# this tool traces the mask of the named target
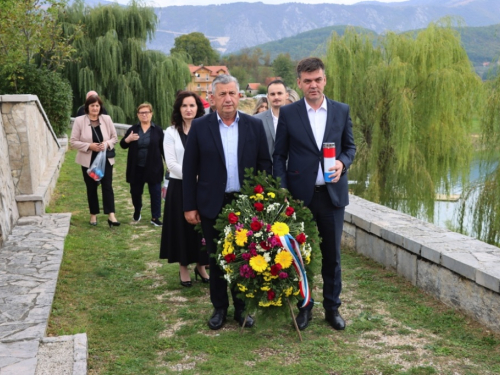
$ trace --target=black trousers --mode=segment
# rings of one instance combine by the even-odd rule
[[[135,211],[140,212],[142,208],[142,198],[144,187],[146,183],[145,178],[145,168],[137,166],[135,170],[135,177],[134,182],[130,182],[130,190],[132,201]],[[147,183],[150,195],[151,205],[151,212],[152,218],[161,218],[161,187],[162,181],[157,183]]]
[[[92,215],[96,215],[100,213],[98,195],[98,186],[101,185],[102,189],[103,210],[105,214],[113,213],[115,212],[114,193],[112,185],[113,167],[106,159],[105,171],[104,176],[99,183],[97,182],[87,175],[87,168],[82,166],[82,172],[86,186],[87,196],[90,213]]]
[[[209,260],[210,270],[210,296],[214,309],[227,309],[229,305],[229,301],[227,289],[227,282],[224,278],[224,273],[217,263],[214,257],[210,256]],[[219,239],[220,232],[215,229],[216,219],[211,219],[201,216],[201,224],[203,233],[206,243],[207,250],[209,254],[215,254],[217,249],[216,241]],[[237,297],[236,285],[231,288],[231,293],[235,310],[236,311],[243,311],[245,308],[245,302]],[[224,206],[232,201],[233,197],[226,195],[222,206]]]
[[[335,310],[341,305],[340,294],[342,289],[341,272],[341,241],[343,229],[345,207],[335,207],[332,203],[328,192],[325,188],[314,193],[313,198],[308,207],[311,211],[318,228],[320,237],[322,240],[320,247],[322,255],[322,266],[321,270],[323,281],[323,307],[327,310]],[[311,302],[305,309],[312,309],[313,305]]]

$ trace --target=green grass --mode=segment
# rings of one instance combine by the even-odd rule
[[[284,374],[500,374],[500,337],[468,318],[426,295],[394,273],[347,249],[343,253],[343,274],[344,286],[341,311],[347,322],[347,330],[337,333],[326,324],[320,304],[314,311],[314,318],[307,330],[302,332],[302,344],[289,322],[260,322],[260,326],[241,332],[233,320],[231,307],[225,327],[219,331],[210,331],[205,323],[212,310],[206,285],[196,281],[192,288],[181,288],[178,279],[178,266],[158,259],[161,229],[149,225],[149,198],[145,189],[143,219],[137,226],[131,223],[133,210],[124,176],[126,153],[119,149],[114,178],[117,218],[123,223],[120,227],[108,229],[105,215],[98,215],[98,227],[90,227],[84,184],[79,166],[74,163],[75,151],[69,151],[62,169],[50,212],[72,212],[71,227],[66,242],[48,333],[54,336],[86,332],[89,340],[89,354],[88,365],[90,374]],[[314,291],[315,299],[321,301],[321,289]]]

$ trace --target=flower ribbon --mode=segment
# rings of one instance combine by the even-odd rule
[[[303,260],[300,251],[299,245],[297,241],[289,234],[279,237],[284,248],[287,251],[292,255],[293,259],[292,263],[299,276],[299,289],[302,296],[303,297],[302,308],[308,305],[311,299],[310,291],[307,278]]]

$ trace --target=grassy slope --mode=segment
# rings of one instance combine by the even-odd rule
[[[149,200],[146,192],[142,221],[136,225],[131,224],[132,207],[124,175],[126,153],[119,149],[114,178],[117,214],[122,226],[110,230],[105,223],[105,216],[100,214],[98,227],[89,227],[85,191],[80,168],[74,163],[75,151],[69,151],[62,169],[50,211],[73,213],[48,331],[49,336],[86,332],[89,340],[89,374],[283,374],[460,374],[500,374],[500,338],[473,321],[424,294],[395,274],[347,249],[343,253],[343,274],[344,284],[342,313],[348,322],[346,332],[336,332],[325,323],[320,305],[314,311],[314,318],[310,326],[303,334],[304,342],[300,344],[290,322],[265,322],[257,320],[260,328],[240,332],[232,318],[221,331],[211,332],[205,323],[212,310],[207,285],[198,282],[190,289],[180,287],[178,280],[178,267],[159,260],[158,255],[161,229],[152,227],[148,222]],[[315,298],[321,301],[321,290],[315,290]]]

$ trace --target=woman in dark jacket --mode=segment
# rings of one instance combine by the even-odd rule
[[[137,110],[137,114],[140,122],[128,129],[128,130],[120,142],[120,146],[125,149],[129,148],[127,160],[126,180],[130,185],[130,191],[134,208],[133,220],[137,222],[141,219],[142,197],[145,182],[148,186],[151,200],[151,224],[158,226],[162,226],[161,217],[161,187],[164,176],[164,158],[163,145],[164,133],[162,129],[151,121],[153,114],[152,106],[148,103],[142,103]]]

